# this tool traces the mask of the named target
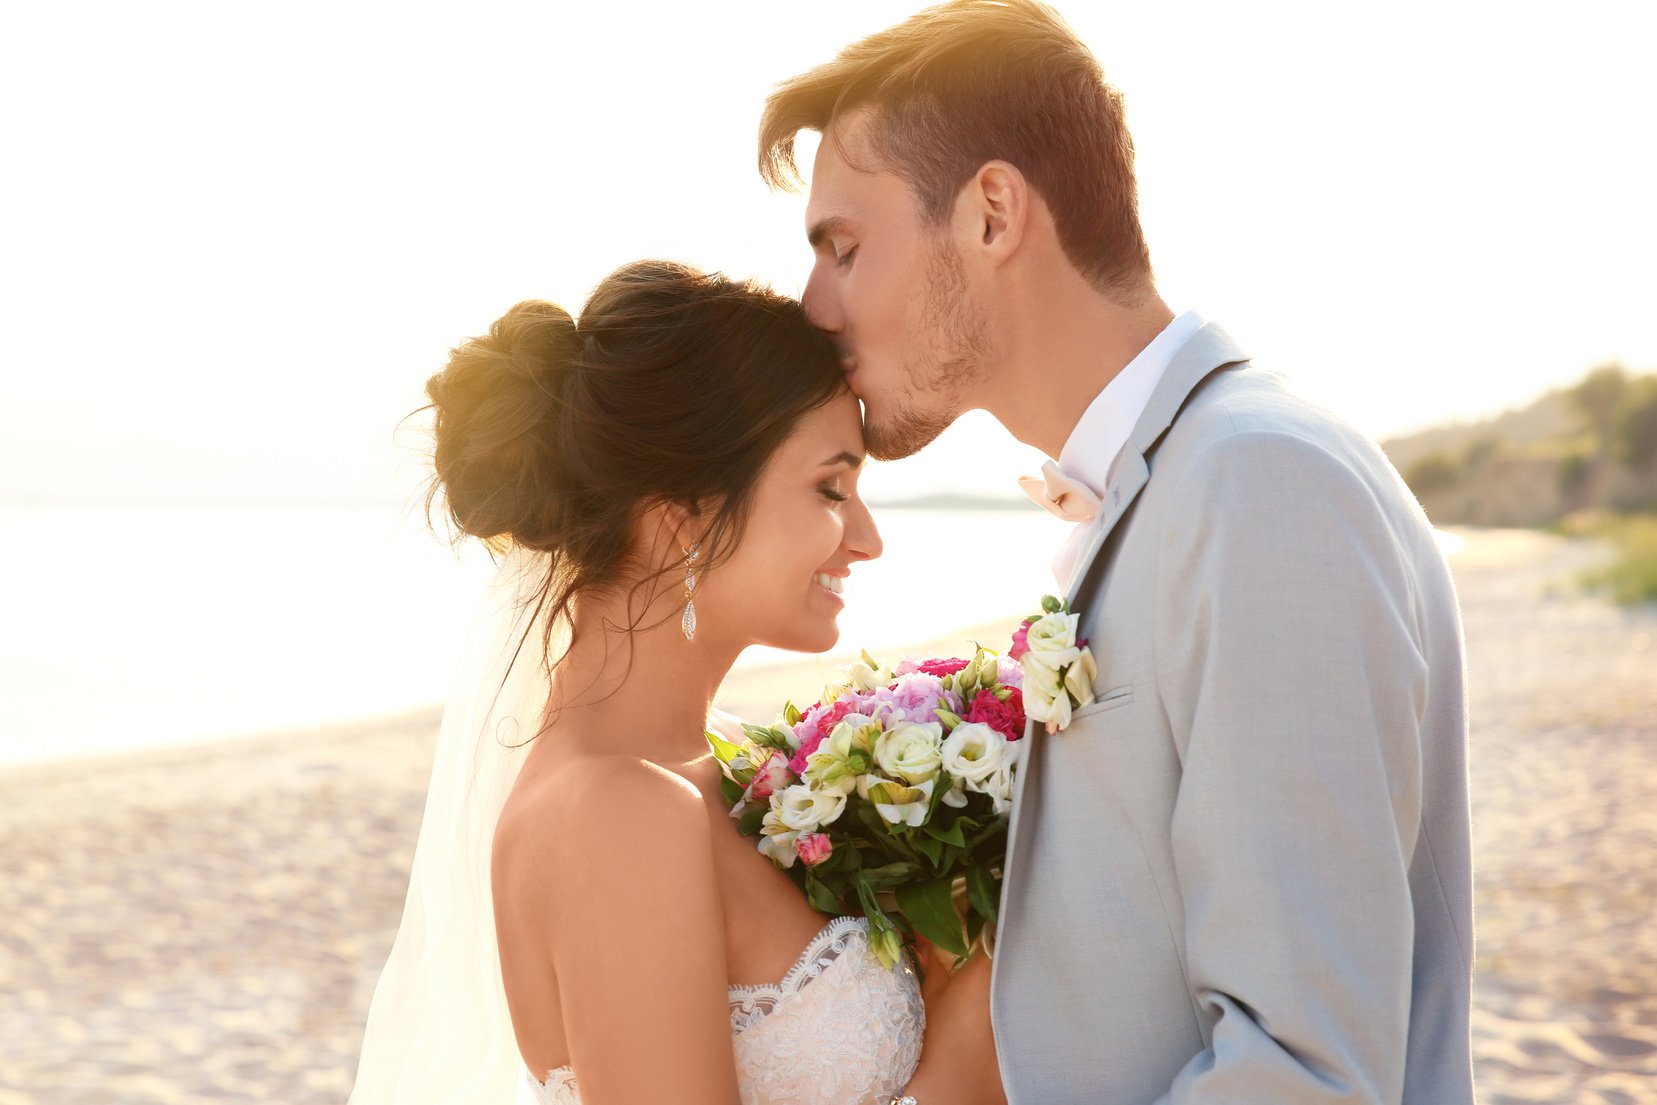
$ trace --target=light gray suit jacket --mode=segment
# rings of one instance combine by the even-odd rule
[[[1425,515],[1374,444],[1253,366],[1224,331],[1209,323],[1177,353],[1112,471],[1071,601],[1098,664],[1097,698],[1060,733],[1028,732],[1013,816],[992,981],[992,1013],[1001,1068],[1010,1105],[1390,1103],[1468,1105],[1472,1100],[1468,1018],[1473,941],[1462,632],[1452,582]]]

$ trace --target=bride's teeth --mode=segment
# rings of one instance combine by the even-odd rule
[[[817,573],[814,577],[815,582],[836,594],[843,594],[843,580],[827,573]]]

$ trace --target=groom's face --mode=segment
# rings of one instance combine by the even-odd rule
[[[849,386],[864,404],[866,448],[877,459],[895,459],[912,455],[939,435],[969,404],[969,395],[985,374],[986,342],[983,312],[977,306],[948,221],[940,227],[925,220],[909,183],[879,166],[861,138],[868,114],[856,111],[831,126],[816,155],[807,210],[807,234],[816,259],[802,299],[812,323],[833,334],[840,344]]]

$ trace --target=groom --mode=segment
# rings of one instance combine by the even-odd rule
[[[967,409],[988,409],[1014,436],[1054,457],[1037,496],[1077,526],[1056,567],[1099,665],[1094,700],[1059,734],[1029,733],[1012,827],[990,1001],[1000,1072],[1011,1105],[1186,1103],[1471,1103],[1468,1017],[1472,943],[1463,663],[1456,595],[1426,519],[1378,448],[1332,416],[1294,396],[1214,322],[1171,312],[1158,295],[1138,218],[1131,146],[1118,94],[1104,83],[1096,61],[1051,9],[1030,0],[954,0],[856,44],[772,94],[760,128],[760,171],[776,186],[791,182],[796,132],[822,131],[806,215],[815,265],[803,297],[812,319],[841,340],[849,384],[866,406],[869,451],[883,459],[913,455]]]

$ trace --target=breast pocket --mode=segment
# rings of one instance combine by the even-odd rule
[[[1072,725],[1091,717],[1129,706],[1134,702],[1134,687],[1130,684],[1123,684],[1099,695],[1091,703],[1072,712]],[[1070,731],[1068,726],[1064,732]]]

